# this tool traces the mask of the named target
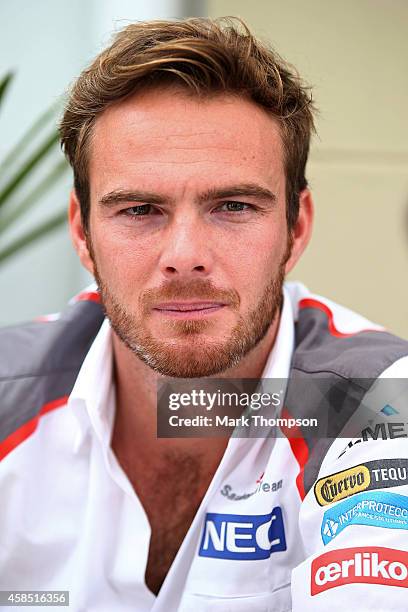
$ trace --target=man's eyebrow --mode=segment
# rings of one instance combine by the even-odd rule
[[[211,200],[216,200],[240,196],[250,196],[270,200],[274,202],[277,200],[277,196],[270,190],[255,183],[244,183],[246,184],[234,185],[227,187],[210,189],[203,193],[199,197],[199,202],[205,202]]]
[[[276,195],[270,190],[255,183],[244,183],[246,184],[235,185],[219,188],[211,188],[202,193],[198,197],[198,202],[201,203],[233,197],[255,197],[274,202],[277,200]],[[102,206],[108,207],[112,207],[123,202],[141,202],[151,204],[163,204],[169,201],[165,196],[146,191],[136,190],[114,190],[102,196],[99,201]]]
[[[165,197],[147,191],[133,190],[129,191],[125,190],[115,190],[106,194],[105,194],[100,198],[99,203],[103,206],[108,207],[112,207],[122,202],[140,202],[152,204],[161,204],[165,203],[166,199]]]

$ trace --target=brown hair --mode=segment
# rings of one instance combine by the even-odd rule
[[[74,186],[81,205],[83,228],[88,229],[90,203],[87,159],[90,138],[96,118],[110,105],[137,91],[157,84],[178,83],[195,95],[206,96],[218,93],[231,93],[244,96],[266,109],[279,122],[283,143],[286,180],[288,228],[292,228],[297,219],[299,208],[299,192],[307,186],[305,171],[311,135],[314,128],[312,99],[308,88],[302,84],[295,70],[270,48],[256,39],[242,20],[235,18],[221,18],[216,20],[194,18],[181,21],[155,21],[134,23],[126,27],[116,35],[111,46],[102,52],[74,83],[60,126],[62,148],[74,170]]]

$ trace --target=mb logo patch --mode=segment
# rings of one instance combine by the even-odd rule
[[[286,550],[286,543],[282,512],[281,507],[275,507],[270,514],[262,515],[245,515],[229,514],[207,513],[205,519],[204,528],[198,556],[216,558],[242,560],[256,560],[269,558],[272,553]]]

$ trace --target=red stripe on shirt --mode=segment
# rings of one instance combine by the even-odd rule
[[[99,292],[94,291],[96,292],[83,292],[77,295],[74,299],[76,302],[81,301],[93,301],[97,303],[101,303],[99,302],[101,301]]]
[[[334,317],[333,313],[329,307],[325,304],[315,299],[306,298],[299,301],[299,309],[309,308],[313,308],[318,309],[326,314],[328,321],[328,327],[330,334],[336,337],[342,338],[354,336],[359,333],[366,332],[371,332],[373,331],[380,332],[383,330],[375,329],[362,329],[356,332],[348,333],[344,333],[339,331],[336,327],[334,323]]]
[[[44,405],[36,416],[19,427],[16,431],[11,434],[4,440],[0,444],[0,460],[1,460],[31,435],[32,435],[37,428],[41,416],[55,409],[67,404],[68,396],[64,396],[54,400]]]
[[[302,435],[298,426],[291,428],[281,427],[282,431],[287,438],[294,456],[299,466],[299,472],[296,478],[296,485],[302,500],[305,498],[304,475],[304,469],[309,457],[309,449],[305,440]],[[288,420],[293,418],[288,410],[284,407],[281,417]]]

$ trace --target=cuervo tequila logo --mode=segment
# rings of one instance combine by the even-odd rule
[[[364,465],[360,465],[321,479],[315,484],[315,496],[319,504],[322,506],[330,504],[348,497],[358,492],[364,491],[369,487],[371,479],[369,469]]]
[[[327,475],[316,482],[314,489],[316,499],[320,506],[324,506],[342,500],[362,491],[383,489],[408,485],[408,459],[403,458],[384,459],[369,461],[334,474]]]

